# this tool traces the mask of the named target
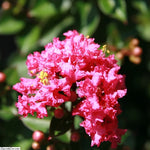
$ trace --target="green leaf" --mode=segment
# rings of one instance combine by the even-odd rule
[[[149,35],[150,31],[150,16],[149,18],[150,14],[150,11],[143,13],[141,15],[141,13],[136,16],[136,20],[138,24],[137,24],[136,28],[139,33],[139,37],[140,35],[144,40],[149,41],[150,41],[150,33]]]
[[[149,35],[150,31],[150,23],[148,24],[141,24],[137,26],[137,31],[138,29],[139,34],[144,40],[149,41],[150,41],[150,33]]]
[[[99,16],[97,8],[93,5],[89,4],[91,3],[86,3],[79,1],[77,4],[78,11],[80,16],[80,21],[81,23],[79,32],[83,33],[85,35],[89,35],[89,36],[93,34],[95,30],[96,30],[100,20],[100,16]]]
[[[147,13],[148,12],[148,8],[146,2],[142,0],[133,0],[132,3],[134,7],[142,13]]]
[[[36,44],[38,40],[40,35],[41,29],[39,26],[37,26],[33,27],[29,32],[26,33],[28,34],[24,34],[24,35],[17,38],[17,42],[20,47],[22,55],[23,54],[27,54],[32,51],[32,48],[36,47]]]
[[[39,1],[32,10],[30,10],[29,14],[33,17],[40,18],[38,19],[42,19],[45,18],[43,19],[56,15],[58,11],[57,10],[54,5],[55,4],[45,1]]]
[[[126,22],[127,20],[126,8],[126,4],[125,0],[98,0],[99,7],[103,13],[104,13],[110,16],[123,22]]]
[[[70,112],[71,112],[72,106],[72,102],[68,101],[69,102],[65,102],[65,108]]]
[[[50,30],[49,30],[43,35],[39,41],[40,45],[43,46],[50,42],[50,40],[51,42],[53,38],[58,36],[61,32],[63,30],[67,27],[71,25],[71,23],[72,25],[74,21],[72,17],[70,16],[68,16],[68,17],[64,19],[59,23],[54,26],[55,27],[50,28]]]
[[[15,147],[20,147],[21,149],[22,150],[29,150],[31,147],[33,140],[31,139],[25,139],[17,141],[10,146]]]
[[[61,119],[56,119],[54,116],[51,121],[50,128],[49,132],[50,130],[50,135],[56,137],[54,136],[59,136],[65,133],[69,130],[72,124],[72,118],[68,117],[64,117]]]
[[[119,49],[123,47],[124,43],[124,41],[122,41],[122,38],[118,29],[117,25],[113,23],[109,24],[109,26],[107,28],[107,35],[108,33],[107,39],[107,43],[111,44],[109,45],[115,45],[118,49],[119,47]]]
[[[119,144],[123,144],[128,146],[132,149],[135,149],[135,137],[133,133],[132,132],[128,130],[122,137],[121,139],[121,143]]]
[[[72,2],[69,0],[62,0],[60,8],[61,13],[62,12],[66,12],[68,9],[69,11],[69,9],[71,6]]]
[[[80,124],[83,120],[80,116],[76,115],[74,118],[74,127],[76,130],[80,128]]]
[[[9,85],[13,85],[17,83],[18,81],[19,83],[19,76],[16,68],[14,67],[10,67],[8,68],[4,71],[6,75],[7,76],[6,81]]]
[[[57,137],[56,138],[65,143],[70,143],[70,141],[71,131],[70,130],[65,133]]]
[[[17,108],[16,110],[15,105],[11,106],[3,106],[0,110],[0,118],[5,120],[9,120],[13,118],[17,113]]]
[[[12,17],[3,15],[3,16],[0,20],[0,34],[14,34],[20,31],[24,28],[25,24],[22,20],[19,20]]]
[[[20,13],[26,3],[26,0],[17,0],[16,3],[16,4],[13,10],[14,14],[16,14]]]
[[[48,131],[51,120],[51,118],[49,117],[41,119],[37,118],[36,118],[33,116],[29,116],[25,118],[23,118],[21,119],[25,126],[27,126],[30,130],[35,131],[36,130],[40,130],[44,132],[47,132]]]

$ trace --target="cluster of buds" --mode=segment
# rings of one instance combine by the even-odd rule
[[[123,48],[116,53],[116,57],[121,60],[126,56],[128,56],[130,61],[135,64],[139,64],[141,63],[141,59],[142,49],[139,45],[139,40],[135,38],[134,38],[130,40],[128,46],[125,48]]]
[[[38,150],[42,148],[42,147],[46,147],[46,150],[55,150],[55,146],[53,142],[53,140],[51,136],[47,136],[44,134],[45,133],[39,130],[37,130],[33,132],[32,137],[33,140],[32,145],[32,149],[34,150]],[[70,140],[73,142],[78,142],[80,138],[80,135],[78,131],[72,131],[71,133]]]

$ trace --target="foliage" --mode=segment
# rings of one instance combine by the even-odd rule
[[[132,150],[150,149],[150,121],[149,123],[150,113],[149,107],[150,101],[150,81],[149,77],[150,69],[150,54],[149,50],[150,46],[150,4],[148,0],[81,0],[43,0],[39,1],[33,0],[32,1],[20,0],[12,1],[14,0],[2,0],[0,6],[0,40],[1,44],[0,49],[0,71],[6,73],[6,81],[1,83],[0,84],[0,118],[1,122],[0,127],[1,146],[17,146],[24,150],[31,149],[32,137],[33,130],[41,130],[47,134],[50,123],[53,131],[56,131],[52,134],[58,135],[57,140],[62,142],[55,147],[58,149],[69,149],[96,150],[100,149],[105,150],[109,149],[109,143],[103,143],[99,148],[93,147],[91,149],[89,139],[83,132],[80,142],[76,143],[70,142],[70,132],[68,129],[70,125],[67,120],[65,120],[66,128],[62,128],[61,124],[64,123],[64,120],[59,121],[53,117],[53,113],[49,115],[49,117],[42,120],[30,116],[26,118],[23,118],[18,115],[15,103],[17,100],[17,93],[10,88],[18,81],[20,77],[27,77],[27,69],[25,63],[27,55],[36,50],[41,51],[45,45],[55,37],[59,37],[63,40],[62,33],[70,29],[75,29],[87,36],[94,37],[96,42],[108,45],[109,51],[115,55],[121,68],[120,72],[126,75],[126,83],[128,91],[127,96],[123,98],[120,102],[123,111],[119,118],[119,126],[122,128],[127,128],[128,130],[127,134],[122,137],[122,144],[116,149],[121,150],[125,148],[125,147]],[[74,127],[81,132],[78,123],[82,121],[80,117],[76,117]],[[142,48],[143,54],[135,55],[134,51],[137,47]],[[141,42],[134,45],[133,39],[137,39]],[[66,104],[66,109],[71,110],[70,105]]]

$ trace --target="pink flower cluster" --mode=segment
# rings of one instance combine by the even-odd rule
[[[19,96],[16,105],[20,114],[26,117],[29,113],[33,115],[36,111],[38,118],[42,118],[48,116],[46,106],[58,107],[63,103],[67,101],[78,101],[78,104],[74,106],[73,110],[72,115],[78,115],[84,118],[84,120],[80,125],[85,128],[86,133],[90,136],[92,140],[91,145],[95,145],[99,146],[101,142],[105,141],[109,141],[112,143],[111,147],[116,147],[120,141],[122,135],[127,131],[122,129],[118,129],[118,122],[117,117],[121,112],[119,104],[118,99],[123,97],[126,93],[125,80],[123,75],[118,74],[120,67],[116,63],[116,61],[113,55],[106,57],[102,50],[99,50],[99,45],[95,43],[93,38],[89,38],[84,36],[83,34],[79,34],[76,30],[69,31],[64,33],[65,39],[61,41],[57,38],[54,38],[52,43],[47,44],[44,51],[40,52],[35,52],[32,54],[28,55],[26,65],[27,63],[28,71],[29,75],[33,77],[32,79],[20,78],[21,82],[13,86],[15,90],[22,94],[22,96]]]

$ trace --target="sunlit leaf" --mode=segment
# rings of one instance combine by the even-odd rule
[[[134,7],[142,13],[146,13],[148,11],[148,7],[147,6],[146,1],[140,0],[133,0],[132,3]]]
[[[15,105],[11,106],[3,106],[0,110],[0,118],[6,120],[8,120],[14,117],[17,113],[17,108],[16,110]]]
[[[50,130],[50,135],[53,136],[59,136],[67,132],[70,128],[72,124],[71,118],[69,117],[65,118],[67,117],[65,117],[61,119],[56,119],[54,116],[51,121],[50,128],[49,132]]]
[[[62,30],[71,25],[72,23],[73,25],[73,17],[70,16],[66,18],[56,25],[48,30],[45,34],[41,37],[39,42],[41,43],[39,44],[43,46],[52,41],[53,38],[58,36]]]
[[[32,10],[30,10],[29,14],[33,17],[41,18],[41,19],[53,16],[58,12],[53,3],[46,1],[39,1]]]
[[[126,4],[125,0],[98,0],[99,7],[101,10],[102,11],[106,14],[123,22],[126,22],[127,18],[126,9]]]
[[[74,127],[76,130],[80,128],[80,124],[83,120],[80,116],[76,115],[74,118]]]
[[[51,119],[50,117],[41,119],[30,116],[29,116],[25,118],[23,118],[21,119],[25,126],[27,126],[30,130],[35,131],[36,130],[40,130],[44,132],[47,132],[48,131]]]
[[[40,35],[41,29],[39,26],[36,26],[34,27],[26,34],[22,36],[18,36],[17,41],[20,47],[22,55],[23,54],[27,54],[32,51],[32,48],[36,46],[36,42],[38,41]]]
[[[0,23],[0,34],[14,34],[22,30],[25,24],[22,20],[19,20],[9,16],[5,17],[4,15],[2,18],[1,16]]]
[[[10,67],[8,68],[4,71],[6,75],[7,76],[6,81],[9,85],[13,85],[19,81],[19,77],[17,69],[14,67]]]
[[[56,138],[65,143],[69,143],[70,141],[71,131],[70,130],[65,133],[57,137]]]
[[[26,4],[26,0],[17,0],[16,3],[16,5],[13,10],[14,14],[19,14],[17,13],[21,12],[21,10],[22,10],[24,5]]]
[[[93,34],[95,30],[96,30],[100,20],[100,16],[99,16],[97,8],[93,5],[89,3],[85,3],[80,1],[77,3],[77,7],[80,15],[80,21],[81,23],[80,28],[80,32],[84,34],[85,35],[89,35],[89,36]]]
[[[17,141],[10,146],[15,147],[20,147],[21,150],[29,150],[31,147],[33,140],[31,139],[25,139]]]

